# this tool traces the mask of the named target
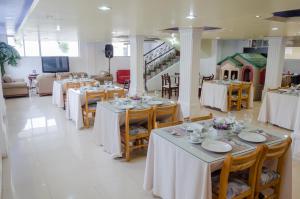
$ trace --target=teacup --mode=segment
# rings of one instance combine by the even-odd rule
[[[191,133],[190,136],[190,140],[194,142],[195,142],[199,141],[201,137],[200,136],[198,133]]]

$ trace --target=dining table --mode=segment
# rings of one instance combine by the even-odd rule
[[[277,89],[279,90],[274,90],[266,92],[259,112],[258,121],[266,122],[294,131],[292,130],[300,129],[300,90],[284,89]]]
[[[66,118],[72,121],[74,121],[77,129],[81,129],[84,125],[83,124],[82,109],[82,105],[84,105],[86,101],[85,100],[85,94],[88,90],[90,92],[97,91],[101,91],[106,92],[109,90],[118,90],[122,89],[122,88],[116,85],[100,85],[95,87],[87,86],[82,87],[79,89],[68,89],[67,93],[66,108]]]
[[[64,97],[63,97],[66,92],[64,88],[64,85],[67,83],[73,83],[88,82],[92,82],[96,81],[93,79],[85,78],[82,78],[78,79],[70,79],[56,80],[53,82],[52,99],[52,104],[56,105],[57,107],[62,108],[64,107]]]
[[[145,96],[138,100],[130,98],[125,98],[103,102],[98,102],[96,110],[96,114],[93,131],[95,136],[96,144],[102,146],[105,151],[110,154],[112,158],[117,158],[122,157],[122,153],[121,138],[120,129],[125,123],[125,114],[127,109],[142,109],[157,106],[162,106],[171,105],[177,103],[175,101],[158,97],[152,96]],[[177,120],[183,120],[182,113],[179,104],[178,105],[176,114]],[[163,118],[157,118],[160,119],[165,119]]]
[[[223,112],[227,112],[228,108],[228,90],[231,83],[239,84],[243,83],[242,81],[234,80],[213,80],[211,81],[205,81],[203,82],[200,100],[201,105],[219,109]],[[253,105],[254,89],[252,84],[250,91],[250,94],[249,107],[253,109]]]
[[[152,192],[153,195],[166,199],[212,199],[212,173],[221,169],[226,155],[230,153],[235,157],[237,157],[255,150],[258,144],[263,143],[270,146],[283,142],[288,136],[280,133],[257,128],[256,126],[246,125],[240,131],[226,130],[218,130],[214,128],[212,119],[199,122],[190,123],[153,130],[150,137],[147,155],[144,178],[144,182],[143,186],[146,191]],[[291,163],[292,161],[290,148],[285,155],[284,166],[281,178],[282,180],[280,192],[280,199],[291,199],[292,175]],[[201,142],[192,143],[187,128],[202,130],[203,136]],[[253,142],[245,141],[245,133],[254,132],[258,134],[258,138],[264,136],[264,140],[254,140],[259,142]],[[219,149],[214,143],[219,141],[232,147],[229,152],[220,151],[216,152],[210,149]],[[269,162],[265,166],[274,168],[275,162]]]

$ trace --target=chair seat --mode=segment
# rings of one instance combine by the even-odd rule
[[[234,177],[230,177],[228,183],[227,193],[227,197],[225,198],[229,199],[234,198],[234,197],[239,195],[250,190],[250,187],[242,180]],[[212,177],[212,185],[213,183],[212,190],[213,194],[218,195],[220,187],[220,183],[219,185],[220,180],[219,175]]]
[[[263,184],[264,185],[269,183],[275,180],[280,178],[280,174],[277,172],[268,168],[264,167],[263,167],[261,175],[261,179],[260,180],[261,184]]]
[[[130,125],[129,134],[132,136],[141,134],[145,134],[148,133],[148,130],[142,126],[137,125],[137,126],[132,125],[131,127]],[[125,127],[121,127],[121,132],[124,133],[125,131]]]
[[[88,109],[92,111],[96,111],[97,106],[97,102],[95,103],[88,104]],[[85,105],[82,105],[82,109],[85,110]]]

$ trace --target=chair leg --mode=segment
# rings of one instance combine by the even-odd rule
[[[130,159],[130,151],[129,142],[125,141],[125,157],[126,161],[129,161]]]
[[[89,112],[87,112],[86,115],[86,127],[89,128],[90,127],[89,118]]]
[[[172,89],[168,89],[168,98],[170,99],[172,95]]]

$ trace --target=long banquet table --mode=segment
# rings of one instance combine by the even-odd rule
[[[202,105],[220,109],[223,112],[227,112],[228,106],[228,89],[231,82],[231,81],[212,80],[214,81],[207,81],[203,82],[202,88],[200,101]],[[250,101],[249,105],[251,109],[253,106],[253,94],[254,90],[252,85],[251,87],[250,92]],[[236,81],[238,82],[233,81],[233,83],[243,83],[239,81]]]
[[[120,109],[115,105],[113,101],[108,102],[98,102],[96,111],[96,115],[95,120],[93,132],[96,137],[96,144],[104,147],[104,151],[108,152],[113,158],[122,157],[121,139],[120,130],[120,126],[125,125],[125,114],[126,110]],[[161,106],[170,104],[174,103],[172,100],[158,98],[164,102]],[[177,112],[177,116],[178,120],[182,120],[182,114],[179,106]]]
[[[63,96],[66,91],[65,92],[64,87],[65,83],[70,82],[92,82],[96,80],[85,78],[83,79],[72,79],[56,80],[53,82],[52,99],[52,104],[56,105],[57,107],[62,108],[64,107],[64,100]]]
[[[108,86],[104,85],[102,85],[98,87],[83,87],[80,89],[70,89],[67,91],[66,110],[66,118],[75,122],[76,128],[79,129],[83,127],[82,109],[82,105],[86,104],[85,103],[85,99],[84,95],[86,91],[103,91],[107,92],[109,90],[114,90],[121,89],[120,87],[113,85]],[[86,89],[81,89],[84,88]]]
[[[299,95],[278,90],[276,91],[271,91],[267,92],[263,100],[260,110],[258,118],[259,121],[264,122],[270,122],[270,123],[287,129],[294,130],[295,130],[297,126],[300,130],[300,92]]]
[[[201,145],[190,144],[181,125],[177,126],[153,130],[150,137],[144,179],[144,189],[151,192],[155,195],[165,199],[212,199],[212,186],[211,173],[221,168],[224,160],[225,154],[220,154],[206,151]],[[280,199],[291,199],[291,177],[292,173],[291,164],[291,150],[288,150],[285,156],[285,166],[281,178],[282,178]],[[242,140],[233,136],[231,140],[227,140],[221,137],[220,139],[228,143],[233,147],[232,154],[236,156],[246,153],[255,149],[256,145]],[[279,133],[264,131],[264,135],[268,138],[265,144],[270,145],[282,142],[285,138],[285,136]],[[171,135],[174,131],[180,134],[180,136]],[[215,135],[208,139],[216,139]],[[270,168],[275,164],[269,164]],[[219,132],[216,136],[219,137]]]

